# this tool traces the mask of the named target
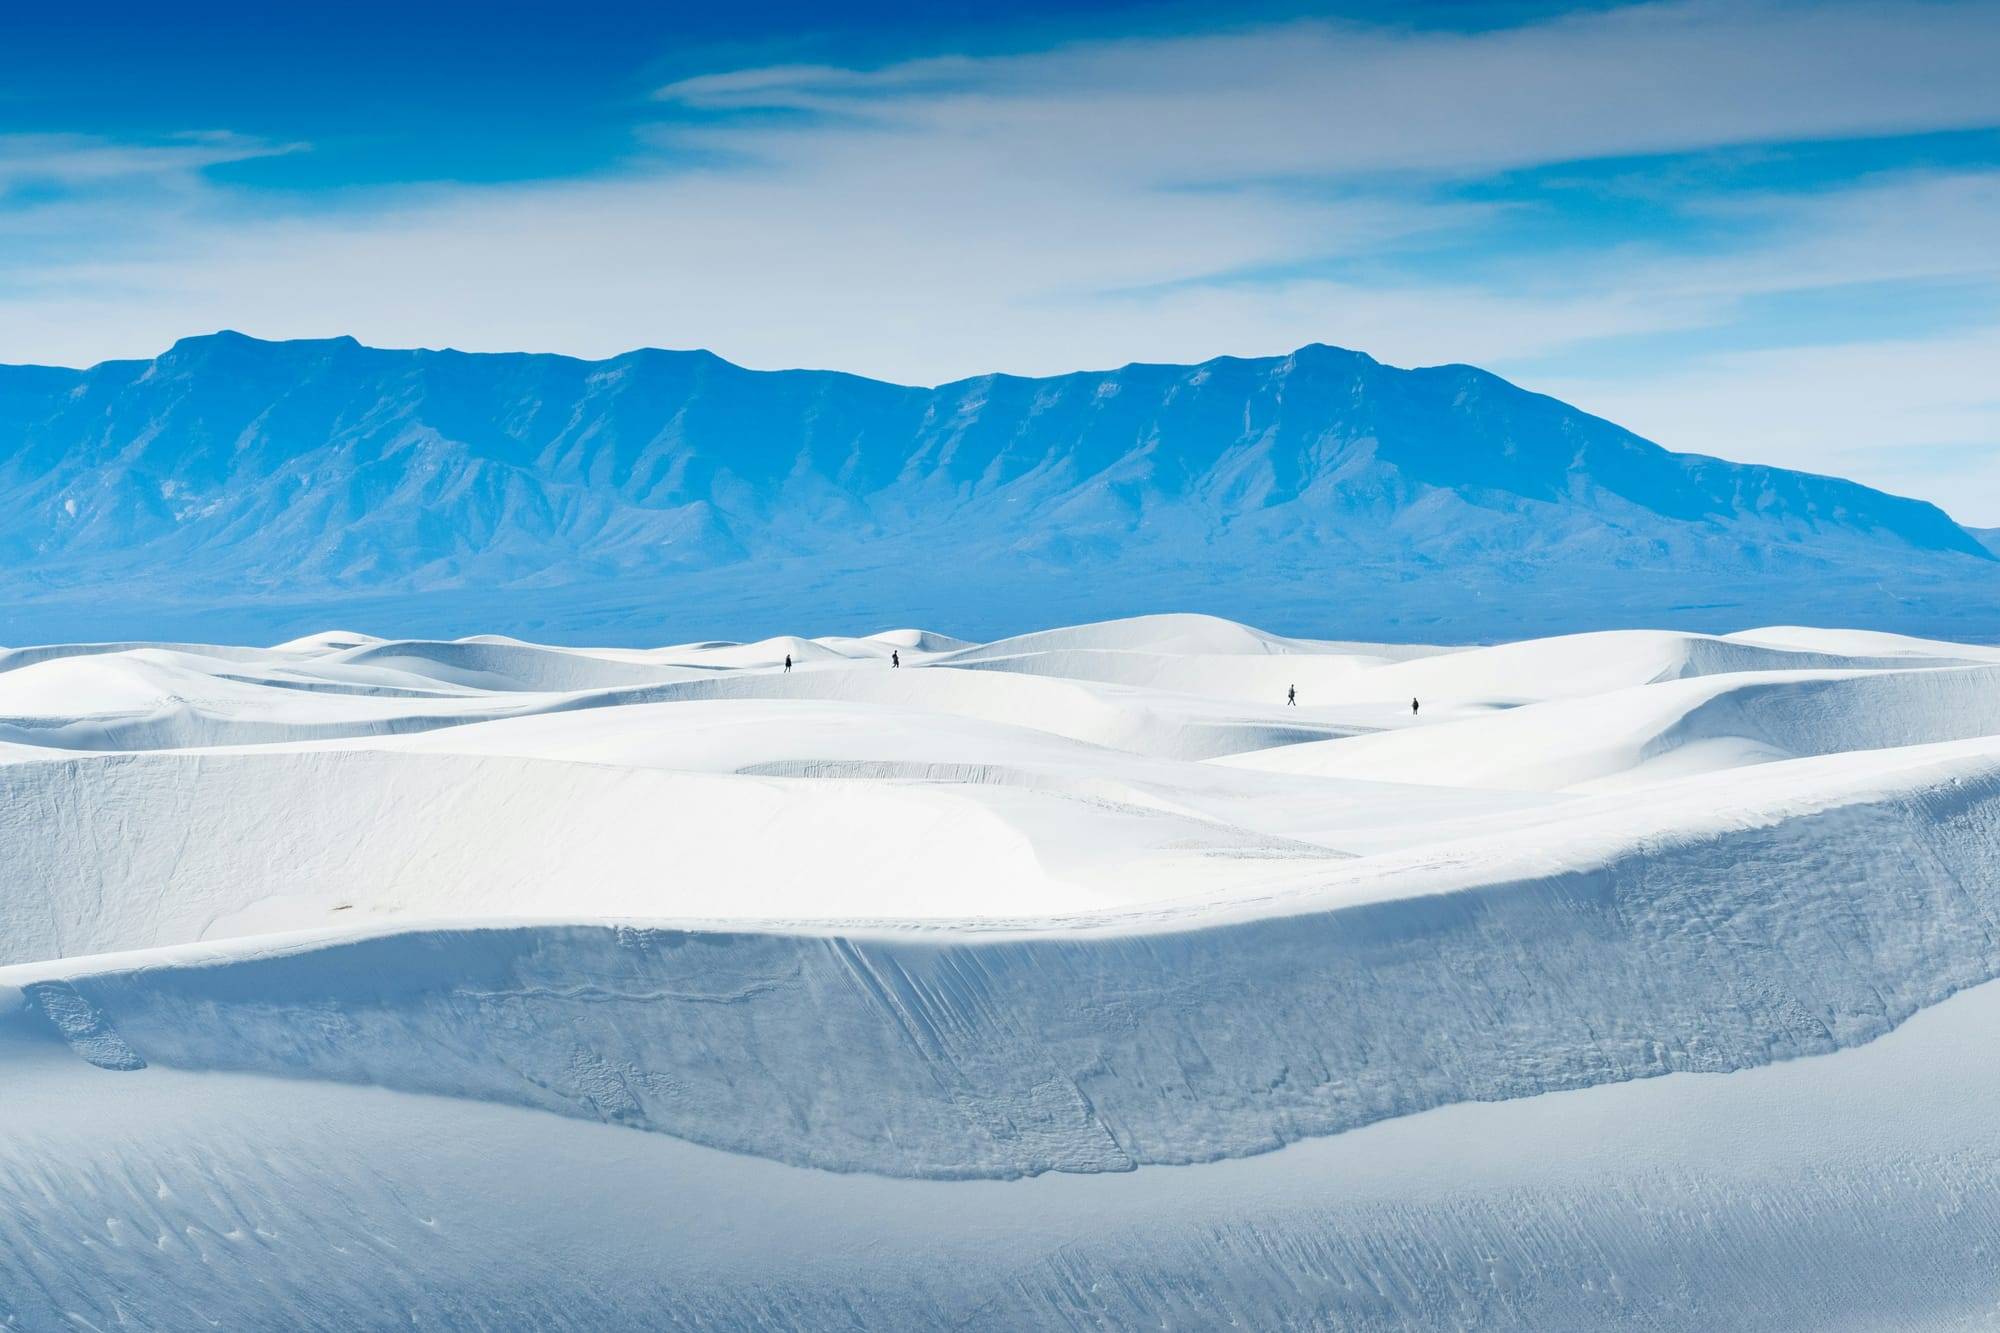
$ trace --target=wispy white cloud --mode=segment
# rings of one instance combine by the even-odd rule
[[[1482,170],[1595,156],[1674,151],[1730,144],[1990,125],[2000,119],[2000,83],[1990,76],[2000,44],[2000,8],[1980,3],[1787,3],[1782,0],[1695,0],[1580,14],[1525,27],[1475,33],[1406,31],[1328,22],[1304,22],[1230,34],[1088,43],[1028,55],[917,60],[870,71],[792,65],[703,76],[661,88],[659,99],[712,111],[772,109],[864,117],[874,125],[981,158],[1032,146],[1038,167],[1169,178],[1253,177],[1283,174]],[[786,160],[823,154],[829,140],[822,126],[788,122],[691,128],[689,137]],[[838,148],[863,142],[843,134]]]
[[[82,135],[0,134],[0,290],[12,290],[17,301],[28,292],[65,292],[82,279],[75,267],[114,257],[127,262],[170,263],[178,251],[172,239],[206,222],[213,236],[239,211],[209,175],[214,168],[302,150],[303,144],[275,144],[227,132],[203,132],[144,143],[113,142]]]
[[[1756,350],[1710,356],[1663,372],[1570,382],[1557,378],[1540,387],[1684,450],[1845,476],[1889,490],[1933,499],[1961,522],[2000,526],[2000,380],[2000,318],[1993,325],[1931,338]]]
[[[946,56],[904,61],[870,71],[820,64],[790,64],[738,69],[684,78],[655,90],[654,100],[711,110],[791,110],[850,111],[857,101],[914,90],[954,91],[972,87],[1008,87],[1007,70],[1019,67],[1019,60]]]
[[[81,134],[0,134],[0,191],[31,184],[74,188],[109,183],[142,184],[185,189],[198,188],[202,173],[215,166],[304,149],[303,144],[274,144],[225,131],[184,133],[158,142],[139,144],[112,142]]]

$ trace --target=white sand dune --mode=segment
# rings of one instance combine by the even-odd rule
[[[1556,791],[1629,787],[1754,763],[2000,734],[2000,664],[1911,670],[1772,672],[1708,675],[1526,706],[1486,716],[1456,718],[1439,725],[1229,756],[1216,762],[1268,771],[1367,780]]]
[[[962,645],[950,660],[960,662],[1068,651],[1110,651],[1198,657],[1339,656],[1375,661],[1400,660],[1452,650],[1418,645],[1369,644],[1287,638],[1213,616],[1192,614],[1159,614],[1035,632],[979,645]]]
[[[488,691],[568,691],[648,684],[690,678],[698,673],[668,665],[658,666],[597,655],[487,640],[464,640],[452,642],[384,642],[368,644],[334,654],[331,660],[340,664],[379,668],[459,687]]]
[[[1797,651],[1822,652],[1844,657],[1911,657],[2000,661],[2000,647],[1992,644],[1961,644],[1878,631],[1790,626],[1776,626],[1722,636],[1729,641]]]
[[[0,1101],[0,1315],[25,1328],[257,1326],[542,1328],[1176,1327],[1509,1328],[1977,1328],[1992,1307],[1991,1237],[2000,1226],[2000,1118],[1990,1032],[2000,1021],[2000,985],[1947,1000],[1872,1045],[1724,1076],[1685,1075],[1429,1111],[1244,1159],[1118,1173],[949,1182],[818,1171],[488,1101],[415,1095],[362,1085],[154,1067],[114,1075],[78,1060],[25,1012],[0,1022],[10,1095]],[[1921,1128],[1910,1117],[1910,1089],[1923,1089]]]
[[[639,1326],[1605,1326],[1937,1326],[1975,1319],[2000,1301],[1982,1246],[2000,1215],[1989,1062],[1976,1057],[2000,976],[2000,652],[1875,634],[1781,627],[1725,637],[1630,631],[1453,650],[1287,639],[1208,617],[1159,615],[973,645],[920,631],[619,650],[320,634],[269,649],[120,645],[13,650],[0,666],[0,1319],[16,1326]]]

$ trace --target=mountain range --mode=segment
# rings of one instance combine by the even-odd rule
[[[75,369],[0,366],[0,642],[89,637],[271,638],[337,623],[377,633],[505,632],[620,643],[737,635],[779,623],[812,634],[916,622],[981,638],[1052,622],[1170,609],[1203,610],[1319,636],[1473,640],[1632,624],[1714,629],[1806,620],[1989,639],[2000,570],[1991,542],[1929,504],[1828,477],[1671,452],[1599,418],[1470,366],[1394,369],[1358,352],[1314,344],[1282,357],[1148,365],[1043,378],[992,375],[921,389],[825,371],[750,371],[706,352],[642,350],[595,363],[556,355],[372,349],[348,338],[271,343],[228,332],[182,340],[158,358]]]

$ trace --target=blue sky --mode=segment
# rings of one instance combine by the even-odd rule
[[[202,4],[10,8],[0,52],[0,360],[74,364],[155,353],[180,335],[230,326],[271,338],[351,333],[371,343],[609,354],[637,345],[704,346],[751,366],[824,365],[906,381],[1283,351],[1312,340],[1358,347],[1397,364],[1472,361],[1616,419],[1672,447],[1836,473],[1937,500],[1963,521],[2000,525],[2000,5],[1939,3],[1440,4],[1231,7],[1169,3],[903,4]]]

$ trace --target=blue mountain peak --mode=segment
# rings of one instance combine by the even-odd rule
[[[777,615],[824,625],[919,620],[982,635],[1048,621],[1162,608],[1199,609],[1329,634],[1478,637],[1559,629],[1586,610],[1637,623],[1797,620],[1803,611],[1860,623],[1948,627],[1964,617],[1968,586],[1990,593],[1994,553],[1933,506],[1841,480],[1669,452],[1610,423],[1467,365],[1398,370],[1359,352],[1314,343],[1288,355],[908,387],[830,371],[748,371],[708,352],[643,349],[597,363],[547,354],[368,349],[349,337],[272,343],[225,331],[182,340],[153,362],[110,362],[87,371],[0,367],[0,555],[17,574],[0,603],[0,636],[16,640],[128,607],[193,616],[215,606],[258,626],[291,627],[359,607],[472,627],[651,638],[652,617],[674,614],[693,632],[730,632]]]

